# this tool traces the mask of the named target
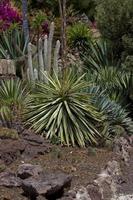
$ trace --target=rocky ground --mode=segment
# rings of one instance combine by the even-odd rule
[[[121,138],[115,141],[113,151],[108,149],[100,148],[89,148],[85,149],[61,147],[57,145],[53,145],[41,137],[36,135],[28,130],[23,130],[20,135],[15,133],[15,137],[9,137],[8,133],[4,138],[0,130],[0,196],[0,200],[25,200],[29,199],[33,200],[44,199],[57,200],[55,199],[70,200],[111,200],[124,200],[133,199],[131,195],[133,192],[133,151],[132,147],[133,143],[133,138]]]

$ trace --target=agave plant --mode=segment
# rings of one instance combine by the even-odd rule
[[[119,135],[119,131],[120,127],[123,128],[125,133],[129,134],[133,134],[133,122],[131,118],[130,119],[130,114],[126,109],[126,108],[121,106],[120,104],[115,102],[115,101],[110,100],[110,99],[105,92],[100,89],[100,87],[92,86],[94,87],[89,88],[88,92],[92,95],[93,95],[93,100],[94,106],[98,108],[101,112],[105,114],[106,117],[104,122],[105,124],[103,131],[102,136],[115,137],[113,136]]]
[[[60,139],[61,143],[65,145],[73,145],[77,144],[82,147],[85,146],[86,142],[93,143],[97,143],[97,139],[100,135],[98,131],[96,130],[95,125],[96,122],[100,122],[102,119],[102,113],[98,112],[95,106],[92,105],[91,98],[85,91],[85,89],[89,85],[83,80],[84,74],[78,78],[71,72],[68,72],[66,76],[65,76],[63,80],[59,78],[55,75],[52,78],[50,75],[43,73],[43,74],[48,81],[47,83],[36,83],[36,89],[34,93],[30,95],[27,105],[28,109],[26,113],[26,117],[27,123],[31,123],[31,127],[37,132],[42,133],[47,136],[45,137],[51,139],[56,136]]]
[[[3,123],[7,125],[11,125],[14,119],[15,120],[19,120],[21,116],[21,112],[24,106],[24,104],[26,97],[27,94],[26,89],[26,85],[24,88],[22,83],[18,78],[17,80],[11,79],[9,80],[1,81],[0,86],[0,100],[1,98],[0,105],[0,119]]]

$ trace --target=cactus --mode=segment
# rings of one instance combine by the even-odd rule
[[[39,77],[38,71],[35,67],[34,72],[34,80],[38,80],[39,79],[38,75]]]
[[[43,55],[42,52],[42,39],[40,38],[39,40],[38,49],[39,63],[39,73],[40,71],[39,76],[41,81],[42,80],[43,82],[43,77],[42,72],[44,69]]]
[[[34,81],[34,73],[33,69],[32,56],[32,45],[30,42],[28,45],[28,63],[27,76],[31,81]]]
[[[48,58],[47,63],[48,71],[50,74],[51,70],[51,65],[52,51],[52,44],[54,32],[54,22],[52,22],[50,26],[50,31],[48,39],[48,55],[47,60]]]
[[[47,69],[47,63],[48,49],[48,39],[47,35],[45,35],[44,40],[44,65],[46,71]]]
[[[55,49],[54,54],[54,70],[57,75],[58,75],[58,60],[60,48],[61,45],[59,40],[57,40]]]
[[[33,68],[32,51],[32,45],[30,42],[28,45],[28,63],[27,76],[30,81],[40,80],[43,81],[47,81],[45,80],[44,79],[44,75],[43,77],[42,71],[46,71],[49,73],[51,73],[52,64],[53,64],[54,70],[56,73],[57,75],[58,73],[58,60],[60,48],[61,45],[59,40],[57,40],[56,45],[54,51],[53,59],[52,58],[52,46],[54,31],[54,22],[52,22],[50,28],[50,33],[48,38],[45,34],[44,41],[40,38],[38,42],[38,62],[38,66],[37,68]],[[53,61],[53,63],[52,63],[52,59]],[[35,61],[34,62],[35,64]]]

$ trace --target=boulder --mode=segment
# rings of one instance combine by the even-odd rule
[[[42,173],[43,171],[42,167],[39,165],[25,164],[23,164],[19,166],[17,172],[17,176],[21,178],[22,179],[26,179],[30,177],[31,176],[35,177]]]
[[[35,134],[28,130],[26,130],[21,134],[19,134],[19,138],[16,140],[9,138],[4,139],[0,139],[0,159],[7,165],[11,164],[12,162],[21,157],[23,159],[31,159],[39,155],[43,155],[51,151],[51,146],[48,141],[47,141],[43,138],[40,136]],[[6,129],[5,127],[4,131]]]
[[[43,196],[47,198],[51,197],[55,197],[53,198],[54,200],[56,195],[58,197],[62,196],[62,194],[64,190],[64,188],[69,187],[71,183],[72,177],[63,173],[55,173],[57,172],[53,173],[42,174],[36,177],[31,177],[27,179],[24,180],[22,185],[22,189],[23,189],[25,195],[34,198],[40,195]]]
[[[21,140],[20,139],[16,140],[8,139],[3,139],[5,140],[1,140],[0,143],[0,157],[2,161],[4,161],[5,164],[8,165],[10,164],[18,158],[22,153],[23,152],[24,152],[26,145],[26,143],[25,142],[21,142]]]
[[[102,195],[99,189],[98,185],[97,185],[93,183],[91,185],[90,183],[87,187],[87,190],[91,200],[102,200]]]

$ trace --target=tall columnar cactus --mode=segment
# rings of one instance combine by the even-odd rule
[[[47,36],[44,37],[44,41],[40,38],[38,42],[38,48],[37,46],[38,51],[37,56],[38,54],[38,66],[37,68],[33,68],[32,55],[33,54],[32,49],[32,45],[30,42],[28,45],[28,69],[27,71],[28,75],[27,75],[31,81],[39,80],[43,81],[47,81],[45,80],[44,79],[44,75],[43,77],[42,71],[46,71],[49,73],[51,73],[51,69],[53,64],[53,69],[58,75],[58,62],[60,47],[61,45],[59,40],[57,40],[56,45],[54,50],[54,54],[53,56],[52,46],[54,31],[54,22],[52,22],[50,28],[50,32],[49,37]],[[52,61],[53,59],[53,63]]]
[[[27,76],[29,80],[34,81],[34,73],[32,59],[32,45],[30,42],[28,45],[28,63]]]
[[[44,81],[43,80],[43,76],[42,71],[44,71],[44,63],[43,59],[42,46],[42,39],[40,38],[39,40],[38,49],[39,63],[39,69],[40,73],[39,74],[40,80]]]
[[[47,64],[49,74],[51,71],[51,66],[52,60],[51,62],[52,56],[52,44],[54,32],[54,22],[52,22],[50,26],[50,31],[48,39],[48,51]]]
[[[57,40],[56,45],[54,52],[54,65],[53,65],[55,73],[58,74],[58,65],[59,53],[61,45],[59,40]]]
[[[45,35],[44,40],[44,65],[46,71],[47,69],[47,63],[48,49],[48,37],[49,36]]]

